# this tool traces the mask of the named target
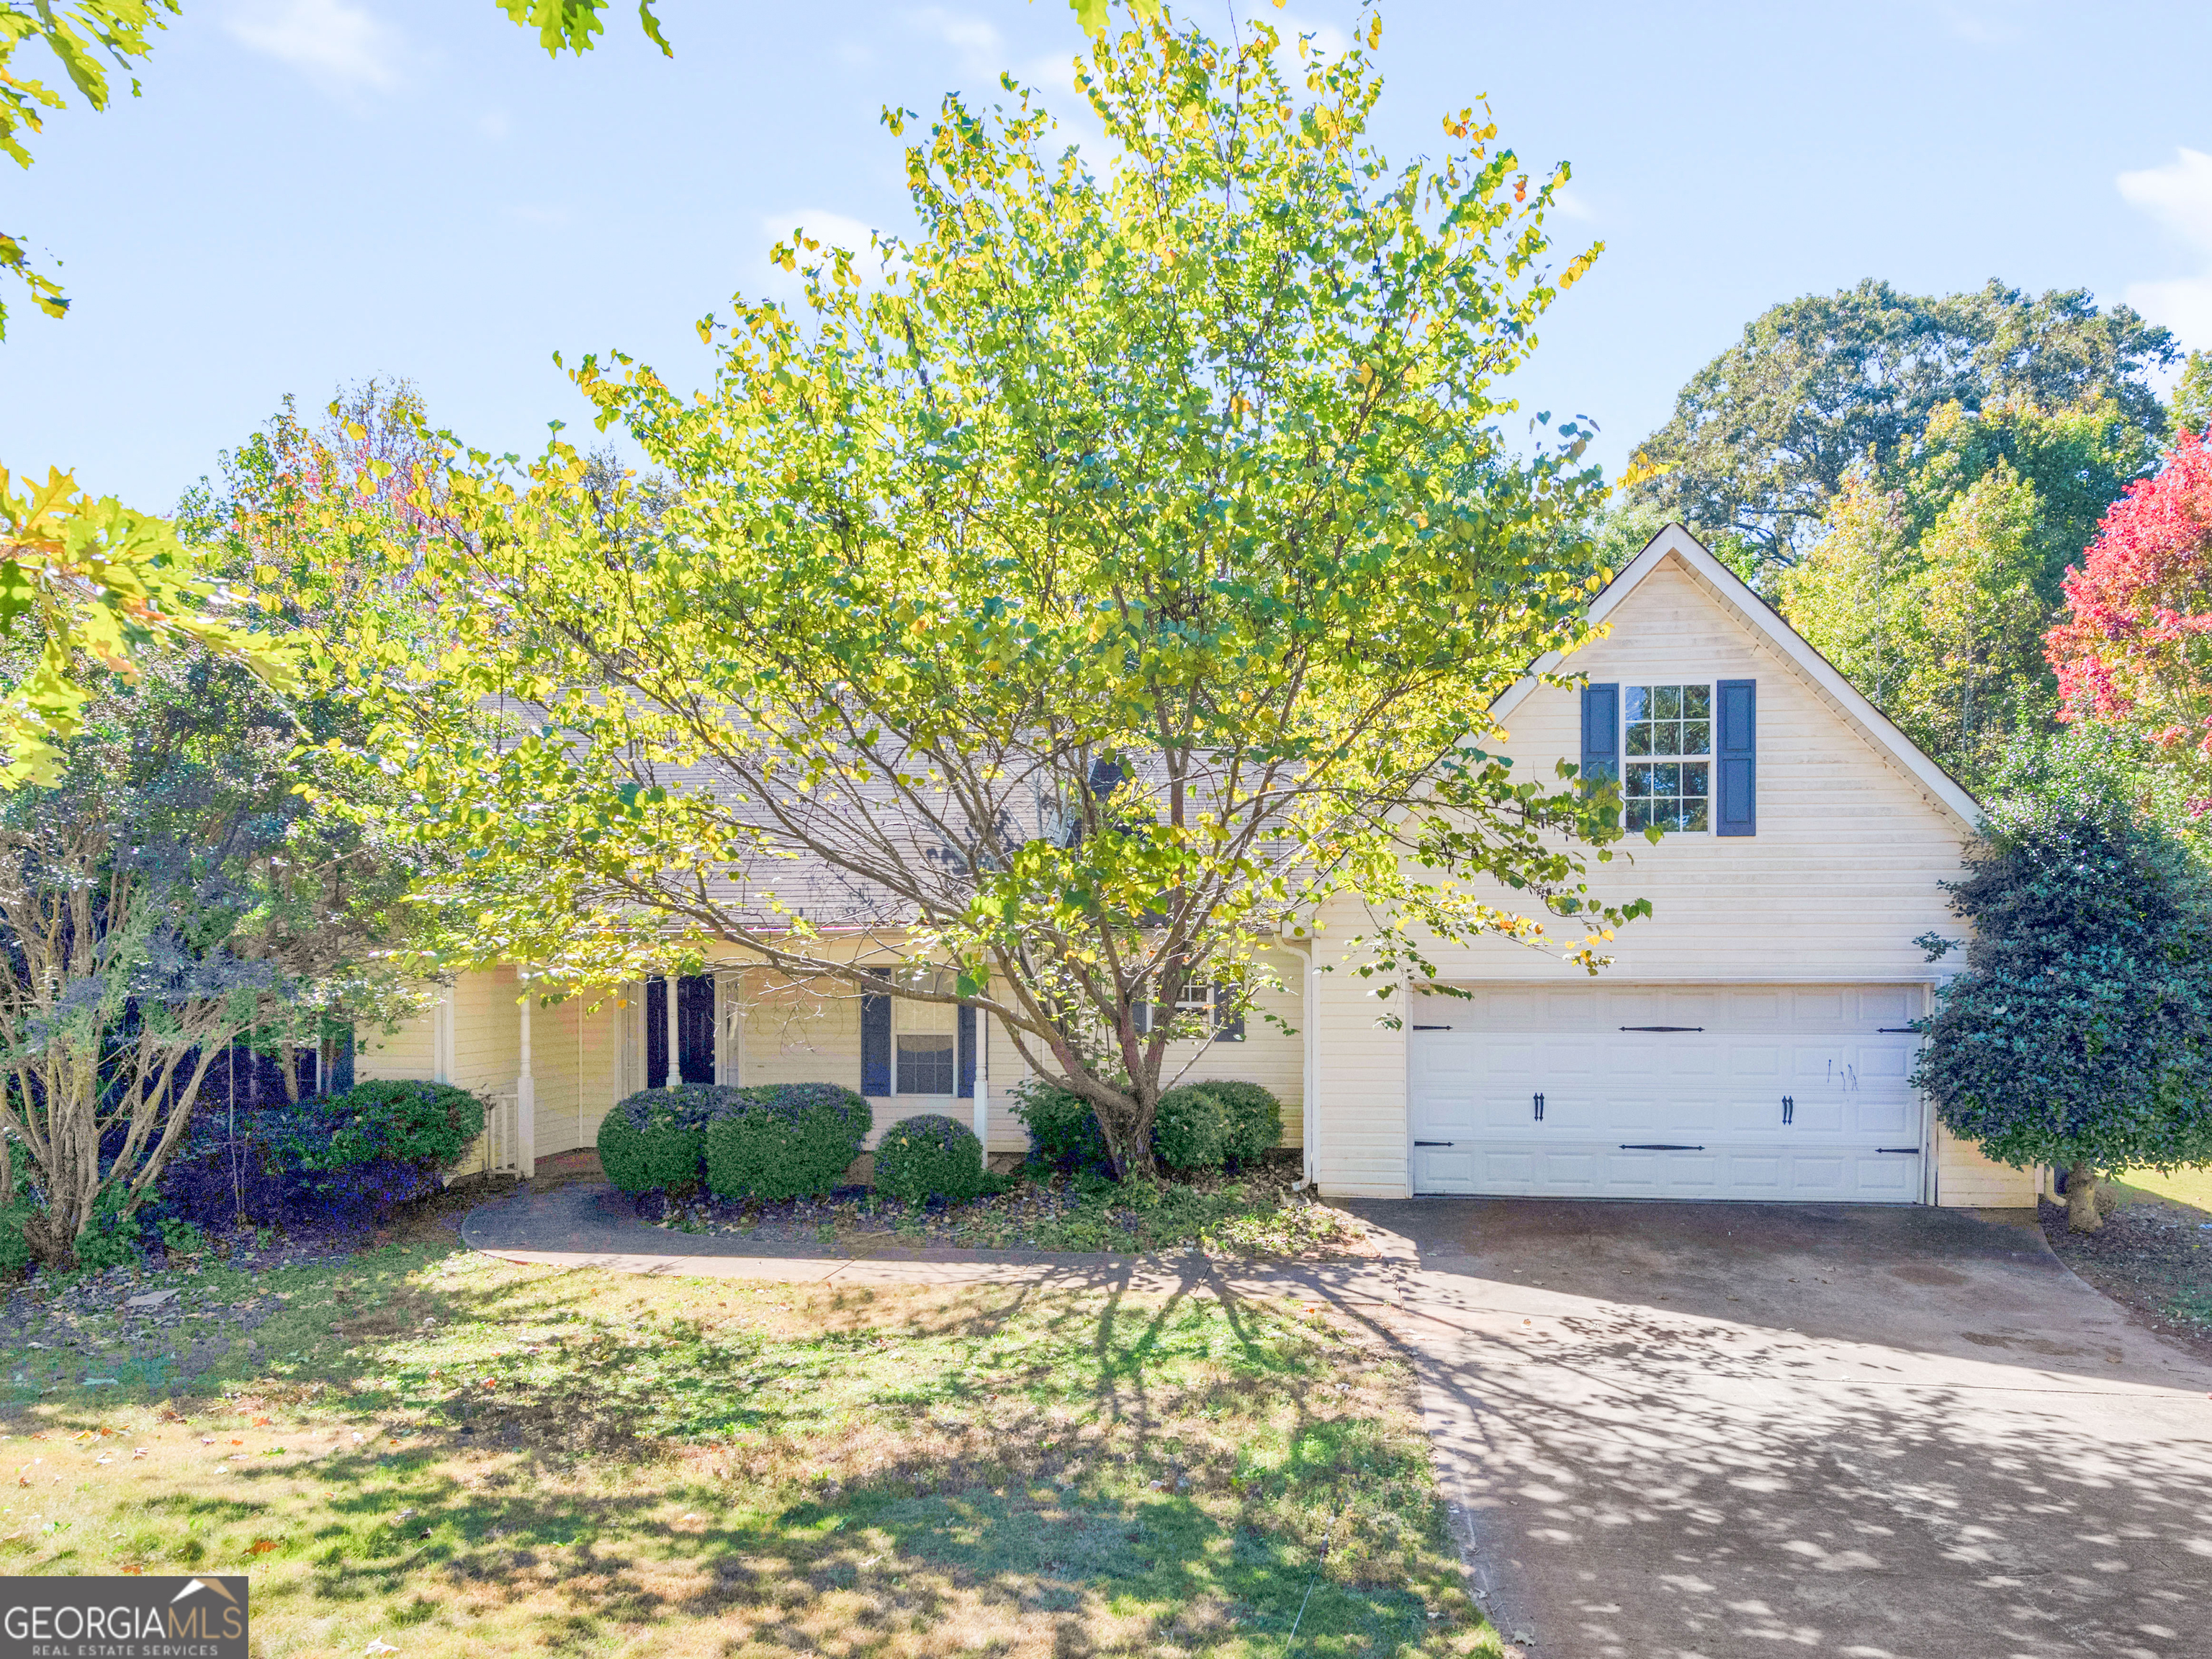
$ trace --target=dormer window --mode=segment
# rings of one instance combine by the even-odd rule
[[[1626,829],[1635,832],[1653,827],[1668,831],[1706,831],[1710,827],[1711,771],[1712,748],[1712,688],[1705,684],[1623,686],[1624,747],[1623,789]]]

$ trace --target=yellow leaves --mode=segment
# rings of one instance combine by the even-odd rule
[[[1639,450],[1633,456],[1614,486],[1616,492],[1624,492],[1636,488],[1663,475],[1671,470],[1672,464],[1660,464],[1653,462],[1646,453]]]
[[[91,656],[113,673],[135,675],[137,653],[160,635],[181,636],[247,666],[273,684],[289,686],[295,677],[292,648],[210,613],[218,586],[197,564],[166,521],[127,509],[114,499],[88,497],[70,474],[51,467],[46,482],[15,492],[13,474],[0,466],[0,635],[12,635],[19,623],[26,625],[40,644],[37,665],[0,701],[0,786],[31,781],[51,784],[60,777],[60,744],[76,733],[89,691],[78,672],[77,654]]]
[[[1560,276],[1560,285],[1563,289],[1571,287],[1589,271],[1603,249],[1603,244],[1596,244],[1571,260]]]

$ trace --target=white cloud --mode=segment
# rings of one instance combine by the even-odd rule
[[[760,224],[763,234],[773,241],[788,241],[795,231],[802,229],[806,236],[822,244],[823,248],[841,247],[854,254],[856,265],[870,262],[871,228],[849,216],[823,209],[810,208],[764,216]],[[821,257],[809,254],[808,260]]]
[[[2175,161],[2164,166],[2119,174],[2115,183],[2124,202],[2150,216],[2194,254],[2198,275],[2129,284],[2124,295],[2128,302],[2150,319],[2171,327],[2187,346],[2212,348],[2212,155],[2183,147],[2178,149]]]
[[[1984,0],[1984,3],[1972,7],[1948,4],[1938,8],[1946,32],[1956,39],[1978,46],[2006,46],[2023,38],[2025,31],[2015,14],[2021,8],[2004,0]]]
[[[341,93],[393,92],[401,85],[402,39],[397,31],[347,0],[260,0],[236,8],[224,23],[228,33],[244,46],[298,69],[321,87]]]
[[[952,50],[960,58],[969,73],[995,73],[1003,64],[1004,40],[997,28],[984,19],[933,6],[909,14],[908,21],[913,27]]]
[[[1565,217],[1585,222],[1594,220],[1596,214],[1585,199],[1568,187],[1562,186],[1553,193],[1553,204],[1557,211]]]

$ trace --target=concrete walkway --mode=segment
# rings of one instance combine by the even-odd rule
[[[1442,1484],[1480,1593],[1503,1632],[1545,1659],[1711,1659],[1797,1654],[1869,1659],[2212,1658],[2212,1369],[2145,1332],[2060,1265],[2022,1218],[1915,1209],[1458,1200],[1346,1205],[1394,1238],[1385,1260],[1244,1268],[1187,1257],[1119,1258],[887,1247],[881,1255],[766,1254],[743,1240],[688,1237],[645,1226],[605,1188],[572,1187],[479,1208],[463,1227],[470,1245],[509,1259],[659,1274],[889,1285],[1009,1283],[1321,1299],[1401,1344],[1417,1364]]]

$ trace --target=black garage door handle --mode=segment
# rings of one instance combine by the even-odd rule
[[[1918,1155],[1922,1150],[1919,1146],[1908,1146],[1906,1147],[1881,1147],[1875,1149],[1878,1153]]]
[[[1703,1145],[1693,1146],[1675,1144],[1624,1144],[1619,1146],[1619,1150],[1661,1150],[1674,1151],[1677,1150],[1702,1151],[1706,1149]]]
[[[1432,1147],[1442,1146],[1448,1147],[1455,1146],[1455,1142],[1448,1140],[1417,1140],[1413,1143],[1416,1147]]]

